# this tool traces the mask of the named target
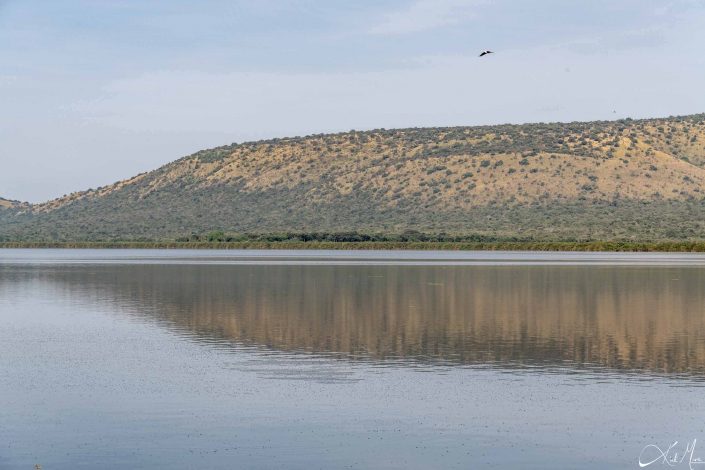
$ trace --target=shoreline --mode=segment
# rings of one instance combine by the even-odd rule
[[[265,249],[280,250],[411,250],[434,251],[524,251],[528,252],[545,251],[590,252],[664,252],[673,253],[677,252],[690,253],[705,252],[705,241],[689,242],[605,242],[601,241],[579,242],[442,242],[317,242],[283,241],[279,242],[257,241],[235,242],[179,242],[163,241],[145,242],[123,241],[111,242],[0,242],[0,249],[182,249],[225,250]]]

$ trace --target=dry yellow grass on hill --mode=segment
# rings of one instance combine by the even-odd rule
[[[18,201],[3,199],[5,198],[0,198],[0,209],[14,209],[22,206],[26,206],[27,205]]]
[[[171,236],[212,229],[259,232],[297,230],[361,230],[398,231],[412,229],[513,236],[528,232],[532,237],[554,232],[570,234],[572,224],[581,224],[580,211],[594,212],[590,225],[611,224],[611,237],[640,237],[636,203],[652,205],[643,213],[655,223],[666,223],[659,213],[673,203],[690,219],[682,231],[685,238],[701,237],[700,203],[705,196],[705,114],[673,118],[606,122],[537,124],[367,131],[281,139],[232,145],[199,152],[152,171],[109,186],[78,192],[31,207],[32,223],[15,223],[15,234],[31,232],[47,234],[49,219],[60,227],[67,222],[95,235],[128,237],[162,234]],[[679,233],[657,235],[658,229],[648,237],[683,238]],[[596,206],[618,207],[604,217]],[[625,229],[616,226],[622,221],[636,226]],[[631,216],[615,214],[628,206]],[[117,227],[128,219],[128,228]]]

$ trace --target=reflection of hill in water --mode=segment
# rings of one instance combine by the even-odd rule
[[[705,270],[694,268],[555,267],[248,266],[95,266],[79,268],[64,267],[40,271],[74,291],[97,296],[125,307],[129,302],[139,311],[206,341],[223,340],[268,346],[280,350],[304,350],[366,356],[375,359],[445,360],[461,364],[512,363],[559,365],[568,362],[595,364],[617,369],[645,369],[657,372],[702,373],[705,369]]]

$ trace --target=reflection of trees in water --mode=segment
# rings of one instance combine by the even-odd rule
[[[645,369],[661,372],[705,372],[705,270],[694,268],[563,267],[239,266],[161,266],[98,266],[40,271],[70,289],[116,302],[124,308],[128,303],[144,314],[191,333],[205,341],[222,340],[259,344],[282,350],[305,350],[367,356],[373,358],[439,359],[466,364],[498,363],[557,364],[566,361],[595,364],[620,369]]]

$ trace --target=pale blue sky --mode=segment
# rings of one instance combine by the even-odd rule
[[[356,129],[546,121],[562,121],[661,116],[705,112],[705,0],[521,0],[389,0],[375,1],[289,0],[226,1],[140,0],[0,0],[0,196],[37,202],[80,189],[101,186],[155,167],[200,149],[244,140]],[[478,51],[489,48],[497,54],[478,59]]]

